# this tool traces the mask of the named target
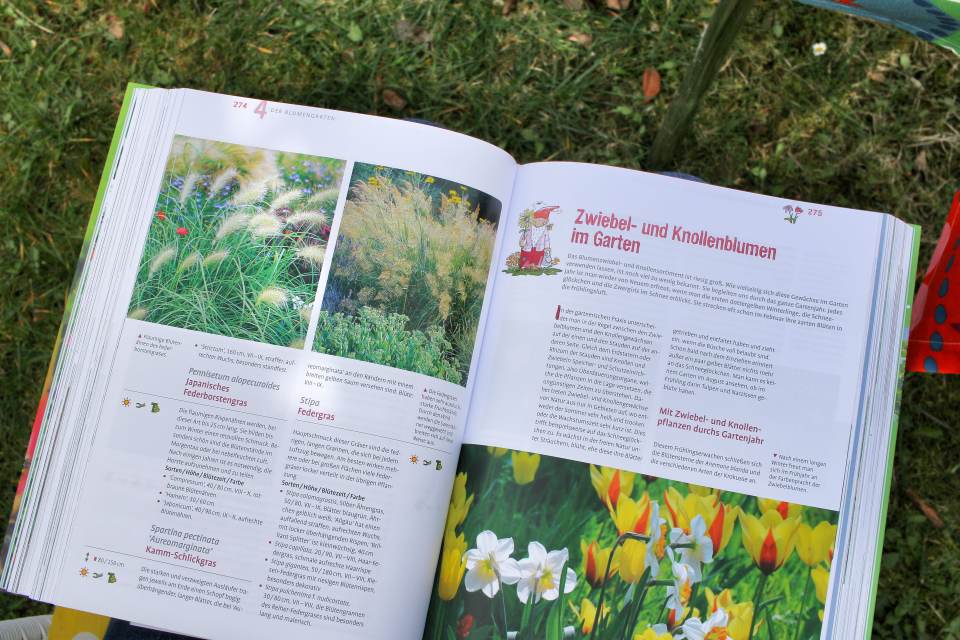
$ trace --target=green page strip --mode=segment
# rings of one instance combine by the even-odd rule
[[[16,520],[24,495],[28,474],[36,448],[42,438],[41,425],[56,364],[61,351],[63,336],[69,316],[75,302],[81,273],[87,260],[97,220],[99,217],[122,133],[125,126],[135,89],[152,88],[147,84],[127,83],[123,101],[103,169],[97,192],[86,229],[73,279],[66,298],[64,312],[53,347],[52,352],[27,448],[23,467],[18,484],[11,514],[0,555],[0,569],[4,568],[9,557],[16,550],[11,548],[12,536]]]
[[[910,270],[907,280],[906,304],[903,317],[898,378],[894,412],[889,440],[882,503],[878,525],[878,538],[868,614],[868,618],[864,640],[869,640],[872,636],[872,631],[883,548],[893,471],[893,464],[899,424],[899,417],[906,358],[910,322],[911,318],[920,245],[921,227],[913,224],[914,232]]]

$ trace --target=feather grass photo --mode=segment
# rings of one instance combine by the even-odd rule
[[[344,161],[268,150],[178,136],[175,141],[163,176],[128,313],[130,318],[207,333],[303,349],[343,175]]]
[[[425,374],[461,385],[466,385],[490,266],[501,202],[473,188],[433,176],[357,162],[341,221],[314,341],[314,350]]]

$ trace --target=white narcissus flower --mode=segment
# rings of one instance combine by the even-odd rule
[[[704,640],[711,637],[712,632],[723,630],[724,634],[714,634],[720,637],[726,637],[725,632],[729,619],[727,614],[722,608],[718,608],[707,620],[702,622],[699,618],[693,618],[686,620],[682,626],[683,638],[687,640]]]
[[[812,45],[812,51],[813,55],[818,57],[823,55],[827,52],[827,47],[826,43],[822,42],[818,42]]]
[[[528,557],[519,561],[521,578],[517,584],[517,594],[520,601],[526,603],[532,594],[535,603],[543,599],[552,601],[558,598],[562,572],[568,560],[568,552],[566,548],[548,552],[541,543],[534,541],[528,545]],[[573,569],[567,567],[564,588],[564,593],[570,593],[575,587],[577,578]]]
[[[661,525],[665,523],[665,519],[659,517],[659,503],[655,501],[651,503],[650,532],[650,538],[646,545],[647,552],[646,559],[646,565],[650,572],[651,577],[656,579],[659,573],[660,560],[657,556],[657,548],[663,533]]]
[[[693,569],[695,582],[702,580],[702,564],[710,564],[713,559],[713,540],[707,532],[706,522],[700,514],[690,520],[690,531],[688,535],[679,529],[673,529],[670,534],[670,543],[675,544],[689,544],[693,547],[678,549],[680,557],[680,562],[687,565]]]
[[[493,598],[499,591],[501,582],[505,584],[514,584],[519,581],[521,576],[518,562],[510,557],[514,549],[513,538],[498,539],[494,532],[487,530],[478,534],[476,541],[477,547],[466,552],[466,563],[467,571],[464,581],[465,590],[469,592],[482,591],[484,595]]]
[[[692,567],[678,560],[673,550],[668,548],[667,553],[671,563],[672,575],[674,584],[667,587],[667,607],[675,611],[678,618],[687,606],[691,598],[693,584],[698,581]]]

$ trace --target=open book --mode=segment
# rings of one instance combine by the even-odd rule
[[[888,491],[919,231],[887,215],[768,197],[623,169],[558,161],[521,165],[497,146],[438,128],[388,119],[186,90],[161,90],[132,85],[126,93],[32,438],[5,554],[2,588],[37,599],[204,638],[615,638],[852,639],[869,635]]]

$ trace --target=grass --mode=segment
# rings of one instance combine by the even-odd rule
[[[0,374],[7,387],[1,398],[0,476],[7,488],[0,511],[8,509],[50,350],[125,83],[134,80],[168,86],[184,86],[355,111],[426,118],[505,147],[520,160],[560,159],[643,167],[647,150],[713,5],[709,0],[669,0],[636,0],[623,17],[612,16],[594,5],[572,10],[565,3],[525,0],[507,17],[497,3],[405,0],[338,3],[314,0],[226,7],[196,2],[123,4],[16,1],[0,8],[0,39],[11,51],[0,53],[0,230]],[[793,3],[760,0],[699,116],[692,136],[679,148],[675,166],[717,184],[835,204],[890,211],[925,228],[921,264],[927,263],[960,173],[960,59],[899,31]],[[960,472],[960,437],[957,428],[960,382],[950,377],[907,375],[876,618],[875,636],[889,639],[960,638]],[[653,66],[663,75],[663,94],[646,105],[641,99],[643,70]],[[10,617],[44,609],[18,597],[0,597],[0,616]],[[947,525],[938,530],[920,513],[908,489],[937,509]],[[383,101],[387,88],[407,102],[400,111]],[[814,59],[810,46],[823,40],[827,54]],[[588,47],[568,39],[579,33],[593,38]]]
[[[177,137],[165,170],[128,312],[128,317],[203,332],[302,349],[343,172],[343,161],[293,154],[275,154],[241,146]]]
[[[334,315],[335,331],[317,331],[315,350],[386,364],[442,378],[457,384],[466,384],[493,251],[501,202],[468,186],[410,171],[356,163],[322,302],[324,310]],[[412,342],[400,349],[406,353],[402,356],[383,339],[401,332],[413,337],[428,350],[419,355]],[[352,344],[337,338],[351,321],[355,322]],[[382,313],[392,316],[385,324]]]

